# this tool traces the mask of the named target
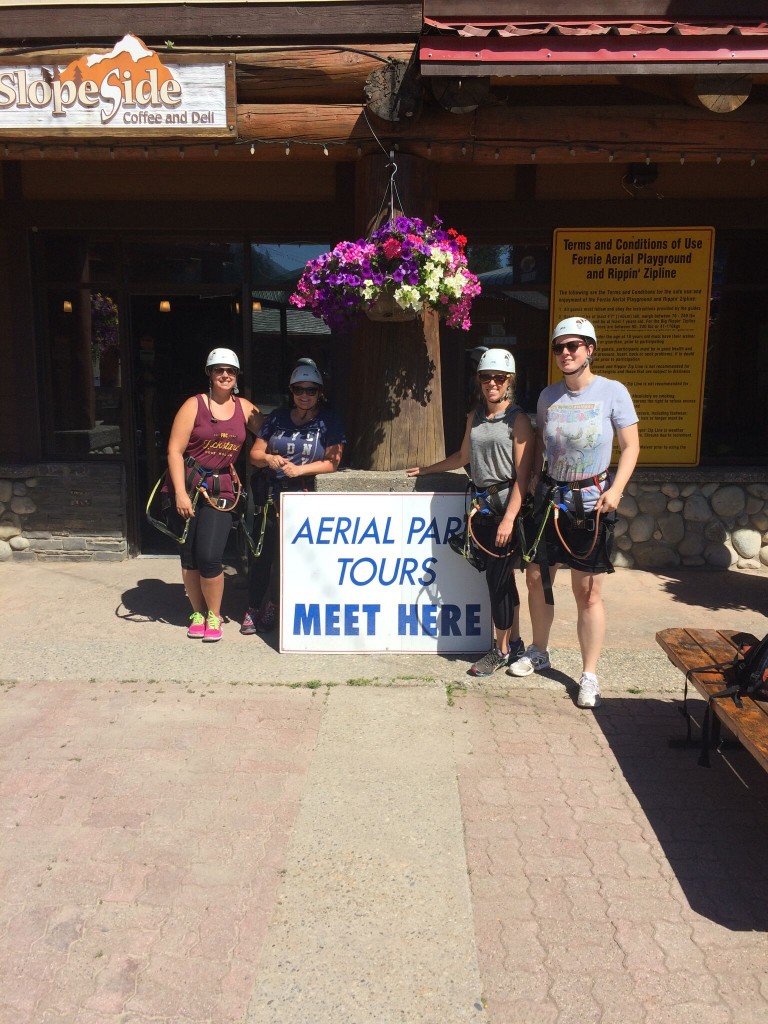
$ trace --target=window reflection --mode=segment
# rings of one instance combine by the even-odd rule
[[[328,378],[331,370],[331,332],[323,322],[305,310],[300,310],[289,304],[289,299],[308,261],[328,251],[330,245],[297,244],[254,244],[251,248],[252,282],[252,325],[254,384],[254,401],[265,413],[286,402],[287,382],[295,361],[301,357],[312,357]]]
[[[118,304],[110,293],[82,287],[65,291],[57,290],[50,293],[48,304],[49,335],[50,397],[53,425],[53,454],[62,457],[116,456],[123,453],[120,422],[122,401]]]

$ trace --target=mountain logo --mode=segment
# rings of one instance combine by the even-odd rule
[[[74,107],[84,111],[98,111],[102,126],[108,125],[123,111],[122,124],[159,124],[163,119],[164,113],[182,104],[182,85],[154,52],[148,48],[138,37],[128,34],[107,53],[84,55],[62,69],[57,66],[39,68],[39,77],[33,77],[26,67],[3,73],[0,67],[0,111],[13,108],[49,109],[54,118],[64,118]]]
[[[83,83],[91,82],[108,107],[100,112],[102,123],[107,124],[116,116],[122,106],[154,106],[173,107],[181,103],[181,87],[168,68],[164,66],[155,52],[147,48],[141,39],[129,33],[107,53],[84,56],[69,64],[59,75],[61,83],[71,82],[79,90]]]

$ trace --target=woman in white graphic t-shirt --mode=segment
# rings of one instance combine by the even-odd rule
[[[577,631],[582,657],[582,672],[577,700],[579,707],[596,707],[601,701],[596,671],[605,636],[605,613],[602,595],[603,576],[614,571],[610,558],[616,509],[637,462],[639,451],[638,417],[625,385],[594,374],[590,366],[598,344],[594,326],[583,317],[569,317],[555,326],[551,346],[564,380],[544,389],[537,403],[537,435],[535,467],[546,467],[539,480],[534,479],[539,510],[549,509],[544,535],[526,575],[534,642],[508,671],[518,677],[549,668],[549,636],[554,617],[550,586],[559,565],[569,565],[577,611]],[[609,473],[614,434],[621,452],[615,472]]]

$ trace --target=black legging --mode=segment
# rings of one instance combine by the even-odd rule
[[[494,626],[500,630],[507,630],[512,626],[515,608],[520,604],[514,573],[515,559],[511,554],[504,557],[487,557],[486,579],[488,587]],[[498,548],[495,541],[499,520],[477,514],[472,517],[472,531],[481,545],[490,552],[507,552],[509,548],[502,549]]]
[[[209,505],[202,497],[197,504],[194,516],[191,521],[186,541],[181,550],[181,565],[186,569],[199,571],[201,578],[214,578],[222,573],[224,552],[233,520],[231,512],[216,510]]]

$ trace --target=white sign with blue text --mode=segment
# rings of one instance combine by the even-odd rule
[[[488,650],[492,642],[490,607],[485,578],[449,547],[448,538],[463,529],[464,494],[429,493],[409,494],[288,493],[281,496],[280,536],[281,554],[280,652],[310,651],[340,653],[400,651],[411,653],[471,653]]]

